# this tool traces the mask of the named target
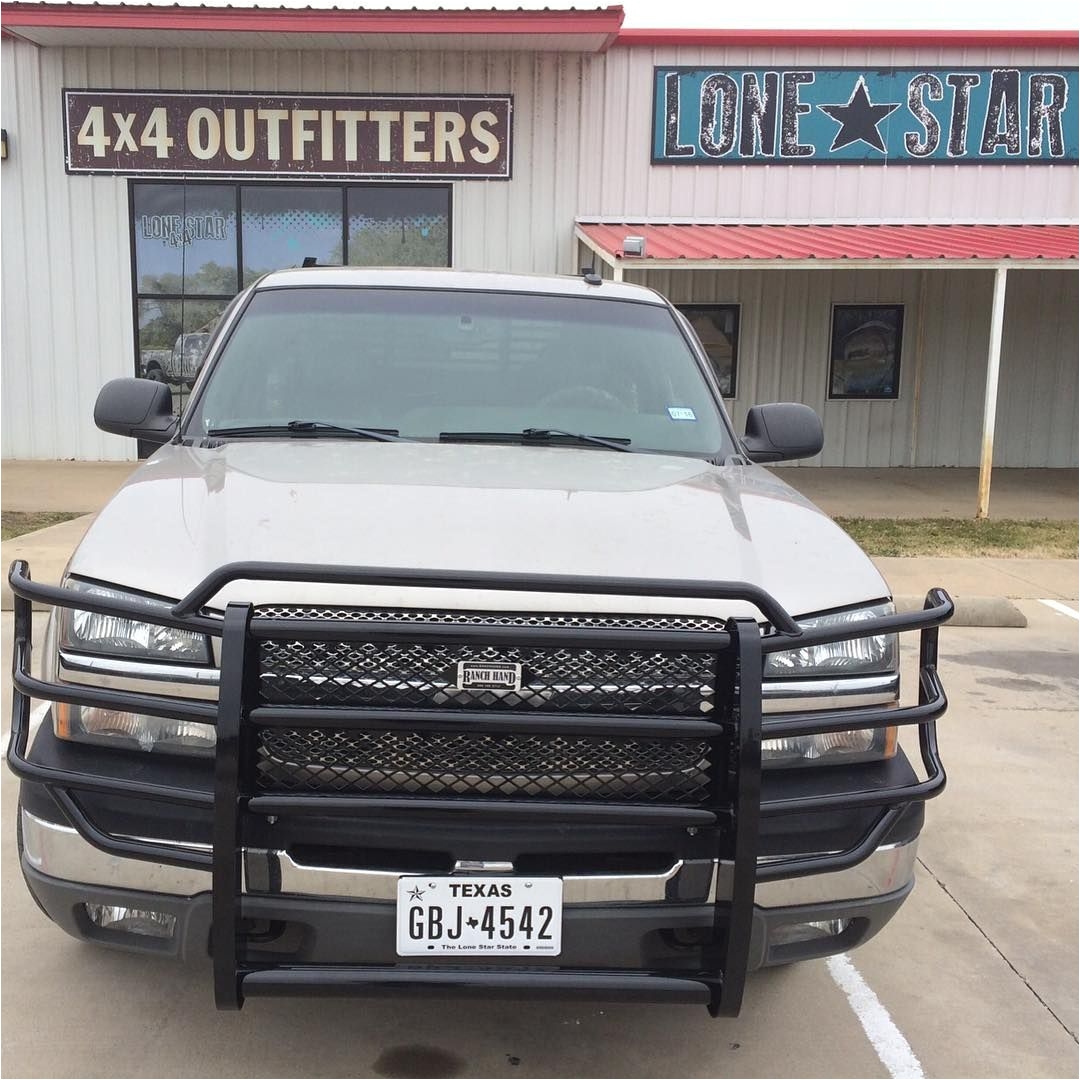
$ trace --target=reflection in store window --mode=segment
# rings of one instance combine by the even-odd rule
[[[131,181],[134,300],[137,334],[136,375],[167,383],[172,389],[174,410],[181,413],[221,314],[239,290],[270,270],[300,266],[310,257],[320,264],[449,266],[451,186],[418,184],[250,183]]]
[[[348,189],[348,260],[350,265],[369,266],[449,266],[449,189],[445,187],[431,188],[414,187],[365,186]]]
[[[151,300],[138,301],[140,376],[169,384],[172,388],[174,412],[179,413],[198,374],[213,332],[227,304],[228,300]]]
[[[322,265],[340,265],[343,261],[343,193],[341,188],[304,187],[290,184],[270,187],[244,187],[241,192],[242,220],[242,241],[245,285],[271,270],[303,265],[304,258],[314,258]]]
[[[231,295],[237,291],[236,243],[236,197],[234,187],[224,185],[135,184],[133,194],[133,205],[137,291],[141,294],[184,295]]]
[[[724,398],[733,398],[736,394],[737,354],[739,311],[738,305],[676,305],[690,323],[705,349]]]

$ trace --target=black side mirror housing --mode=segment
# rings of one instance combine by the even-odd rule
[[[813,457],[823,449],[824,435],[821,420],[813,409],[803,404],[784,402],[752,407],[747,414],[743,444],[745,455],[755,462],[765,463]]]
[[[167,384],[148,379],[122,378],[107,382],[99,392],[95,405],[94,418],[96,426],[106,432],[134,438],[156,445],[167,443],[177,429],[178,419],[172,414],[172,393]]]

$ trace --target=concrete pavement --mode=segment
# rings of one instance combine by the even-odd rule
[[[780,466],[774,471],[833,517],[974,519],[979,470],[967,468],[848,468]],[[994,468],[992,475],[990,510],[991,518],[1073,520],[1078,517],[1077,469],[1020,469]]]
[[[0,504],[3,510],[24,511],[97,512],[140,463],[133,462],[21,461],[5,460],[0,465]]]

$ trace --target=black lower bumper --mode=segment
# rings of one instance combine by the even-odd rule
[[[455,959],[412,964],[394,954],[395,907],[385,903],[250,896],[244,899],[245,918],[262,933],[249,948],[248,963],[258,990],[245,978],[245,993],[286,993],[303,989],[330,995],[380,993],[387,988],[409,993],[524,992],[538,996],[562,996],[567,989],[589,998],[708,1001],[708,995],[683,986],[689,971],[704,970],[707,959],[703,945],[713,934],[712,904],[595,905],[564,908],[562,955],[518,967],[503,960],[496,969],[482,959],[470,963]],[[206,960],[211,954],[213,894],[180,897],[62,881],[40,873],[24,861],[22,870],[30,891],[46,915],[74,938],[127,951],[169,956],[192,962]],[[747,970],[814,958],[855,948],[876,934],[903,903],[913,886],[911,880],[891,893],[870,898],[774,908],[754,907]],[[167,913],[176,919],[175,930],[168,940],[96,927],[86,915],[87,903]],[[784,928],[835,921],[845,924],[839,933],[788,942]],[[307,978],[295,970],[276,983],[268,968],[317,968],[319,978]]]

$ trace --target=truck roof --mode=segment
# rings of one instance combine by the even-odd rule
[[[588,284],[581,276],[527,274],[469,271],[444,268],[391,268],[336,266],[318,266],[270,272],[257,283],[257,289],[328,285],[370,288],[379,287],[533,293],[573,296],[586,296],[634,301],[661,305],[665,302],[656,292],[643,286],[605,280],[601,285]]]

